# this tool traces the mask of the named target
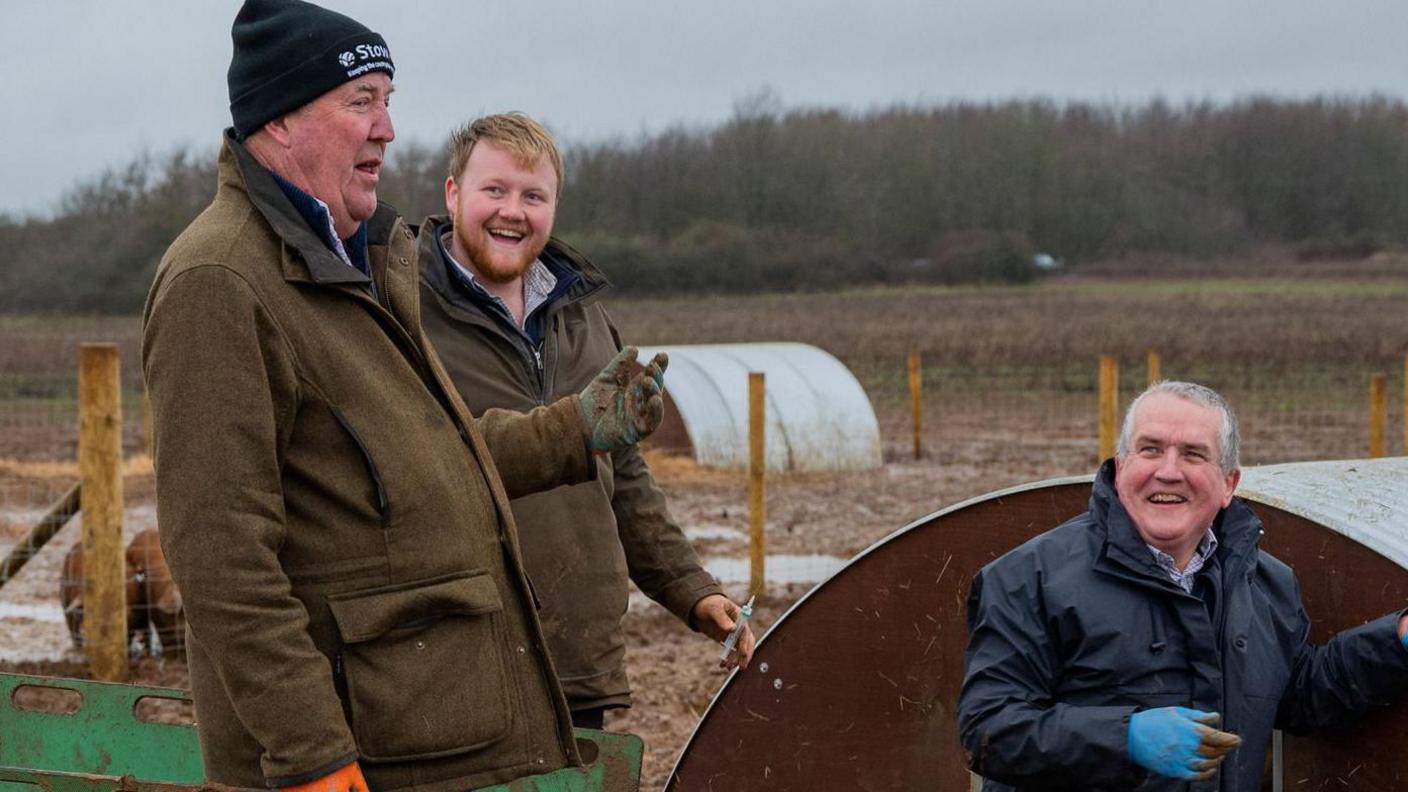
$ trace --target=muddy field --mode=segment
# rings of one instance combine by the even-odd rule
[[[1165,375],[1200,379],[1223,389],[1242,413],[1248,464],[1364,455],[1367,374],[1389,372],[1390,453],[1403,453],[1403,350],[1408,347],[1408,267],[1398,267],[1376,280],[1288,280],[1094,284],[1077,280],[1021,289],[942,289],[626,302],[611,306],[626,338],[646,345],[786,339],[816,344],[835,354],[856,373],[877,411],[884,448],[885,466],[863,473],[773,476],[768,483],[769,590],[756,609],[755,627],[764,631],[819,579],[874,541],[941,507],[1009,485],[1095,469],[1095,357],[1106,353],[1120,356],[1124,399],[1142,384],[1145,349],[1162,350]],[[72,403],[73,350],[79,340],[117,340],[126,362],[127,534],[155,523],[151,465],[141,456],[140,383],[135,379],[136,319],[56,321],[0,317],[0,481],[0,550],[12,543],[75,479]],[[717,648],[636,594],[627,618],[629,668],[636,690],[636,707],[608,718],[608,728],[640,734],[647,742],[644,789],[658,789],[725,676],[716,666]],[[747,489],[743,474],[701,469],[685,458],[648,455],[678,520],[730,594],[741,599],[747,586]],[[79,534],[75,520],[0,593],[0,669],[84,677],[86,668],[70,646],[57,599],[62,554]],[[913,460],[903,356],[912,348],[925,355],[924,459]],[[182,663],[148,658],[134,666],[134,682],[171,686],[187,684]]]
[[[974,470],[926,461],[917,463],[898,460],[866,473],[776,476],[769,480],[768,555],[799,557],[814,564],[778,568],[779,576],[816,577],[851,555],[904,524],[983,488]],[[716,666],[717,647],[689,631],[664,610],[636,595],[627,618],[629,670],[636,690],[636,707],[610,717],[607,727],[641,735],[647,743],[645,788],[659,789],[697,721],[726,677]],[[87,676],[80,656],[68,646],[67,634],[58,612],[58,580],[63,551],[78,539],[80,528],[76,519],[0,593],[1,669],[50,675]],[[685,458],[651,455],[652,466],[670,498],[677,519],[693,538],[700,555],[722,570],[726,589],[737,598],[746,592],[748,524],[746,482],[741,474],[701,469]],[[44,494],[59,495],[76,474],[72,465],[0,463],[0,482],[14,490],[22,488],[37,500]],[[123,483],[129,498],[125,531],[131,534],[154,523],[150,469],[143,458],[132,461]],[[812,585],[778,580],[755,608],[755,626],[763,631]],[[188,683],[182,663],[148,658],[135,665],[132,682],[179,687]],[[20,519],[0,523],[6,546],[23,533]]]

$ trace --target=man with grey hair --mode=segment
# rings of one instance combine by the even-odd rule
[[[1031,540],[981,569],[973,581],[968,605],[969,643],[959,707],[960,735],[973,770],[985,778],[984,790],[1095,789],[1183,790],[1194,780],[1222,790],[1259,789],[1267,745],[1275,727],[1297,733],[1336,727],[1396,696],[1408,682],[1407,616],[1401,611],[1344,632],[1319,647],[1309,644],[1310,625],[1292,569],[1257,547],[1261,521],[1233,494],[1240,477],[1238,421],[1224,398],[1201,384],[1160,381],[1131,403],[1114,458],[1105,462],[1096,476],[1088,512]]]

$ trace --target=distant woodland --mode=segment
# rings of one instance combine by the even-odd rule
[[[1032,255],[1045,252],[1069,270],[1143,256],[1207,259],[1277,244],[1306,260],[1362,257],[1408,244],[1408,106],[1398,99],[1245,100],[1229,104],[1153,102],[1136,107],[1030,101],[895,108],[864,113],[784,108],[765,90],[739,102],[731,119],[709,128],[674,128],[646,136],[570,145],[567,177],[556,233],[590,254],[624,294],[815,290],[870,284],[1023,281],[1036,276]],[[138,311],[166,244],[207,204],[214,190],[214,151],[182,151],[139,158],[71,188],[50,218],[0,217],[0,312],[128,313]],[[412,222],[443,209],[444,153],[439,145],[394,142],[380,193]]]

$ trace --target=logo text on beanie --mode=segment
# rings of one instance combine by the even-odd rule
[[[390,59],[389,49],[381,45],[377,45],[359,44],[355,48],[358,58],[362,60],[366,60],[374,58],[381,59]]]
[[[386,46],[377,44],[358,44],[352,50],[344,51],[338,55],[338,63],[347,70],[346,75],[350,78],[375,70],[383,70],[391,72],[394,68],[390,62],[390,52]]]

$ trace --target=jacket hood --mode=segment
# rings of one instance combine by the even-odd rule
[[[1124,565],[1159,575],[1163,574],[1148,551],[1147,545],[1119,498],[1115,485],[1115,462],[1113,458],[1105,461],[1095,476],[1088,509],[1096,525],[1104,529],[1107,555],[1120,560]],[[1229,505],[1216,514],[1212,526],[1218,541],[1218,553],[1227,564],[1243,563],[1255,554],[1262,529],[1260,520],[1242,498],[1234,497]]]

